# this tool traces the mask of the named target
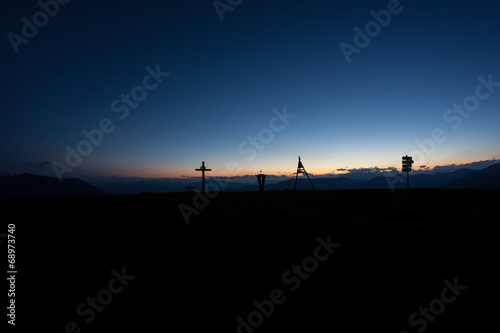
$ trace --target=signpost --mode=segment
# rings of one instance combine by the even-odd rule
[[[202,171],[202,193],[205,193],[205,171],[212,171],[211,169],[207,169],[205,166],[204,160],[203,162],[202,160],[202,165],[199,169],[195,169],[195,171]]]
[[[414,162],[411,156],[410,156],[407,155],[402,157],[402,172],[406,172],[407,174],[407,188],[409,191],[409,171],[411,171],[412,165]]]

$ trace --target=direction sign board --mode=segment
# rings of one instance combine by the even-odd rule
[[[407,155],[402,157],[402,170],[403,172],[407,172],[411,171],[411,167],[414,162],[411,156],[410,156]]]

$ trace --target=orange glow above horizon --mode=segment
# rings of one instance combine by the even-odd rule
[[[179,166],[167,166],[163,167],[153,166],[149,167],[145,166],[127,166],[100,168],[91,173],[95,176],[107,176],[112,175],[118,177],[160,178],[182,178],[201,177],[201,172],[194,170],[200,166],[196,164],[190,168]],[[303,160],[304,166],[306,170],[309,174],[317,176],[334,174],[339,175],[348,174],[348,169],[362,169],[377,168],[381,169],[390,168],[395,168],[401,171],[401,162],[388,165],[362,165],[358,164],[354,165],[337,165],[331,168],[327,168],[319,166],[314,163],[308,163]],[[237,165],[239,171],[235,172],[223,165],[217,164],[210,165],[207,161],[205,166],[213,171],[206,171],[206,177],[228,177],[254,175],[260,173],[260,169],[250,168]],[[437,166],[461,165],[478,161],[464,158],[458,159],[452,163],[427,163],[423,169],[417,162],[413,166],[413,171],[422,171],[431,170]],[[262,172],[267,175],[284,176],[290,177],[295,176],[297,161],[294,166],[288,167],[284,173],[285,168],[263,168]],[[232,170],[236,170],[235,166]]]

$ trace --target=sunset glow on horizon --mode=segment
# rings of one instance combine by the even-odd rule
[[[23,37],[23,17],[30,19],[41,8],[36,4],[10,3],[1,23],[5,34],[10,34],[0,46],[5,56],[1,65],[4,75],[0,175],[28,172],[62,178],[115,176],[122,177],[173,178],[200,176],[195,170],[203,160],[212,171],[207,176],[240,176],[260,173],[292,176],[300,155],[309,174],[341,174],[350,168],[401,169],[401,156],[411,155],[415,162],[415,170],[494,159],[500,156],[500,83],[498,2],[483,0],[482,4],[463,2],[452,5],[430,1],[317,2],[306,10],[300,1],[272,2],[259,0],[244,3],[220,17],[210,2],[203,4],[145,2],[134,4],[99,3],[99,10],[83,2],[69,2],[32,37]],[[27,44],[13,38],[14,34],[27,39]]]

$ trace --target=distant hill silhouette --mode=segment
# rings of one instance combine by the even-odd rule
[[[61,182],[59,182],[58,178],[41,176],[26,173],[21,175],[11,176],[0,176],[0,197],[20,197],[41,196],[45,196],[49,195],[54,196],[85,195],[91,194],[94,195],[98,195],[107,194],[107,193],[96,187],[80,179],[65,179]]]
[[[461,169],[450,172],[443,172],[432,175],[410,172],[410,188],[463,188],[486,189],[500,189],[500,171],[500,163],[481,170]],[[366,189],[390,189],[390,183],[397,189],[406,188],[406,173],[400,173],[396,176],[377,176],[367,180],[350,178],[349,175],[333,178],[319,178],[313,177],[312,180],[316,189],[323,190]],[[185,186],[196,186],[200,188],[201,182],[190,182],[180,179],[163,179],[159,180],[137,180],[125,182],[108,182],[96,185],[109,193],[118,194],[126,194],[148,192],[183,192]],[[254,182],[243,184],[230,182],[223,190],[227,192],[240,191],[259,191],[256,178]],[[295,179],[291,178],[283,181],[271,184],[266,183],[265,191],[283,190],[293,190]],[[307,178],[300,177],[297,184],[297,190],[311,190],[312,188]]]
[[[410,171],[410,187],[415,188],[435,188],[440,187],[450,181],[462,178],[474,172],[474,170],[468,169],[463,169],[445,173],[438,173],[434,175],[420,174],[415,174]],[[390,188],[389,184],[393,184],[395,188],[406,188],[406,173],[401,173],[400,175],[391,177],[375,177],[369,180],[364,188],[371,189],[375,189]]]
[[[185,186],[195,186],[202,185],[192,181],[188,182],[182,179],[138,180],[123,182],[108,181],[99,183],[97,187],[79,179],[65,179],[62,183],[55,177],[38,176],[26,173],[18,176],[0,176],[0,197],[44,196],[48,195],[59,196],[97,194],[129,194],[147,192],[184,192]],[[410,188],[491,189],[500,189],[500,162],[481,170],[461,169],[451,172],[439,173],[432,175],[410,172]],[[349,175],[335,178],[311,178],[317,190],[374,189],[391,189],[390,183],[397,189],[406,188],[406,173],[402,173],[391,177],[379,176],[366,180],[349,178]],[[227,192],[240,191],[259,191],[256,178],[254,183],[229,183],[223,190]],[[296,179],[292,178],[277,183],[266,184],[265,191],[288,190],[293,190]],[[313,190],[307,178],[300,177],[296,186],[298,190]]]
[[[443,173],[438,173],[434,175],[421,174],[410,172],[410,188],[446,188],[459,189],[463,188],[478,189],[500,189],[500,163],[499,163],[481,170],[462,169],[451,172]],[[351,179],[346,177],[330,178],[313,178],[312,181],[317,189],[331,190],[356,189],[391,189],[391,183],[394,189],[406,188],[406,173],[402,173],[398,175],[389,177],[377,176],[367,181]],[[285,181],[264,187],[266,191],[293,189],[295,180],[290,179]],[[299,179],[296,189],[303,190],[312,189],[307,179]],[[251,185],[252,186],[243,186],[239,191],[257,191],[259,187]]]
[[[125,183],[113,182],[109,182],[105,184],[101,185],[101,188],[110,193],[117,194],[138,194],[144,192],[180,192],[184,191],[185,184],[181,181],[173,183],[167,183],[160,181],[145,181],[142,180],[138,181],[133,181]]]
[[[317,178],[311,179],[316,189],[321,190],[325,190],[330,189],[330,190],[353,189],[359,189],[363,188],[366,181],[340,177],[338,178]],[[274,184],[268,185],[265,186],[265,190],[268,191],[283,190],[294,189],[295,179],[288,179],[288,180]],[[297,183],[297,190],[312,190],[312,186],[307,179],[299,179]],[[241,188],[240,187],[240,191],[258,191],[258,186],[249,185]]]
[[[198,182],[190,182],[180,179],[162,179],[160,180],[138,180],[123,182],[112,181],[100,184],[98,187],[112,194],[139,194],[145,192],[151,193],[160,192],[184,192],[186,186],[191,186],[198,187],[198,190],[201,190],[201,180]],[[241,184],[230,184],[224,188],[224,191],[235,191],[240,190]],[[255,189],[251,189],[248,191],[252,191]],[[258,189],[257,185],[255,190]]]
[[[439,187],[443,188],[447,188],[460,189],[464,188],[473,189],[500,189],[500,164],[496,164],[481,170],[475,171],[470,173],[465,176],[458,179],[451,180]]]

